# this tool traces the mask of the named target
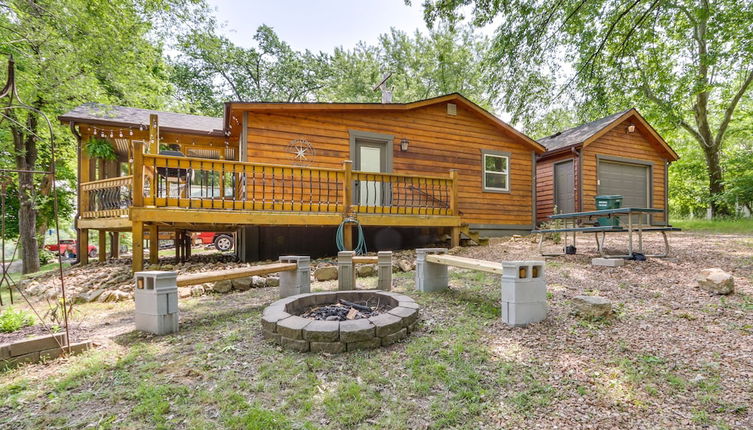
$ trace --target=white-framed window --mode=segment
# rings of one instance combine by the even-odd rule
[[[509,192],[510,188],[509,183],[509,161],[510,157],[509,153],[498,152],[494,151],[482,151],[483,166],[483,187],[484,191],[499,192]]]

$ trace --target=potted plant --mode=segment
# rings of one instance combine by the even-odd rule
[[[91,138],[87,144],[85,148],[86,151],[89,156],[94,159],[109,160],[117,160],[117,155],[115,149],[108,140],[104,139],[96,138]]]

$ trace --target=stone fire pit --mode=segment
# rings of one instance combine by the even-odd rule
[[[404,338],[415,329],[419,314],[419,306],[415,301],[406,295],[376,290],[344,291],[301,294],[285,298],[272,303],[263,311],[262,324],[264,337],[292,350],[304,352],[322,352],[335,353],[390,345]],[[382,311],[379,315],[366,318],[343,321],[324,321],[305,318],[299,316],[316,305],[332,305],[340,300],[356,303],[379,303]]]

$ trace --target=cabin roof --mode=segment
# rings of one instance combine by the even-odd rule
[[[616,113],[551,135],[537,140],[548,150],[546,155],[556,152],[558,153],[568,148],[587,145],[627,119],[632,117],[641,131],[645,132],[646,137],[662,148],[669,156],[673,160],[680,159],[677,154],[634,107],[630,109]]]
[[[539,139],[538,142],[544,146],[550,151],[581,144],[631,110],[631,108],[581,125],[555,133],[549,136]]]
[[[61,122],[82,122],[88,124],[123,127],[139,127],[148,128],[151,114],[157,114],[159,118],[159,125],[161,129],[186,133],[220,136],[224,135],[223,118],[178,113],[154,110],[93,103],[85,103],[58,117]]]
[[[229,124],[233,112],[254,111],[280,111],[284,110],[295,111],[380,111],[384,110],[399,111],[406,111],[426,106],[448,102],[455,102],[466,107],[500,130],[512,135],[539,153],[545,152],[546,148],[534,140],[458,93],[453,93],[413,102],[399,103],[349,103],[293,102],[280,103],[274,102],[225,102],[225,123]]]

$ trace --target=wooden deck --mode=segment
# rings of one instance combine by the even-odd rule
[[[134,271],[143,267],[143,250],[138,248],[145,231],[156,235],[161,230],[219,230],[253,225],[338,226],[345,218],[355,218],[362,226],[445,227],[459,229],[462,220],[457,209],[457,173],[451,170],[445,177],[359,172],[351,170],[351,161],[344,161],[341,169],[280,165],[150,154],[144,154],[143,142],[134,142],[133,175],[81,183],[79,188],[81,205],[77,227],[83,230],[99,230],[102,245],[105,231],[132,231],[134,235]],[[352,241],[349,228],[345,230],[346,246]],[[150,253],[154,258],[158,251],[155,246]],[[82,234],[82,246],[89,246],[83,243],[87,235]]]

